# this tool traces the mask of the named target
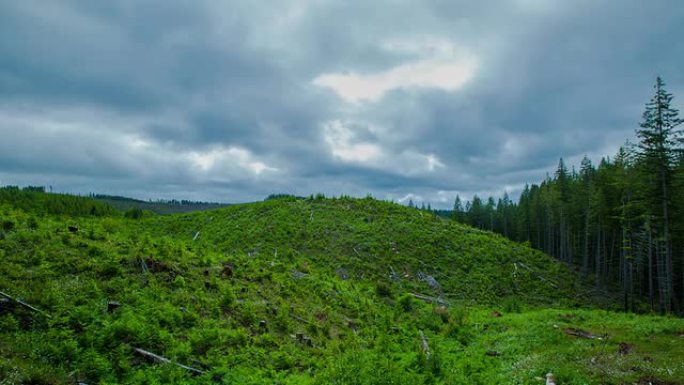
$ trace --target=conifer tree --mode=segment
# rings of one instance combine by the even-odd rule
[[[659,275],[660,305],[661,311],[668,311],[672,309],[674,298],[674,271],[670,230],[670,213],[671,207],[670,196],[674,169],[678,147],[681,143],[681,131],[677,127],[684,121],[678,117],[678,110],[671,106],[673,96],[664,89],[665,84],[659,76],[655,85],[655,94],[647,104],[643,116],[637,135],[640,140],[638,153],[644,185],[646,189],[644,197],[649,216],[653,222],[656,233],[656,254],[659,267]]]
[[[453,219],[460,223],[465,223],[465,211],[461,200],[459,195],[457,195],[455,199],[452,215]]]

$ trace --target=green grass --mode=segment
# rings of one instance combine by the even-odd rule
[[[576,274],[541,253],[491,234],[465,227],[420,211],[370,199],[303,199],[285,198],[191,214],[128,219],[119,214],[106,217],[46,215],[8,205],[0,206],[0,217],[5,225],[0,231],[0,289],[43,310],[49,317],[15,306],[0,311],[0,384],[126,383],[133,384],[176,383],[309,384],[542,384],[545,373],[554,372],[560,384],[635,383],[647,377],[684,384],[684,321],[676,318],[617,313],[600,309]],[[208,372],[198,377],[176,366],[153,363],[133,351],[141,348]],[[569,326],[609,337],[603,340],[578,339],[563,332]],[[450,303],[448,308],[419,301],[407,293],[439,296]],[[426,335],[431,355],[427,359],[421,348],[420,330]],[[619,354],[620,342],[634,345],[626,355]],[[107,301],[118,301],[122,306],[109,313]],[[298,333],[311,339],[311,346],[297,339]],[[425,276],[436,278],[439,287],[431,286]],[[495,318],[494,309],[504,314]]]

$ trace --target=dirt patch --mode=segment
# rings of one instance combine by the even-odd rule
[[[618,353],[621,355],[626,355],[630,353],[633,350],[634,346],[635,345],[624,342],[620,342],[618,346]]]

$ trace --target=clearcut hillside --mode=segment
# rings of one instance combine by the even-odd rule
[[[371,199],[278,199],[183,215],[127,215],[85,198],[13,190],[0,198],[0,384],[543,384],[545,374],[552,371],[560,384],[684,383],[684,322],[678,318],[600,311],[577,276],[547,256],[522,245],[413,209]]]
[[[229,256],[242,256],[269,263],[291,263],[305,270],[310,264],[333,275],[345,276],[356,281],[378,282],[397,291],[409,291],[476,303],[498,303],[507,298],[522,304],[563,304],[584,303],[588,292],[574,273],[547,255],[494,234],[458,224],[423,211],[373,199],[282,198],[267,201],[233,206],[217,210],[169,217],[156,217],[143,221],[141,231],[172,239],[193,242],[198,246]],[[225,263],[232,262],[227,256]]]

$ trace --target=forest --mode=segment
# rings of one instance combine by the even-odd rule
[[[565,164],[562,157],[553,176],[547,175],[541,184],[526,185],[516,204],[506,194],[497,200],[490,196],[486,201],[475,195],[471,201],[463,202],[457,196],[451,216],[457,221],[499,233],[515,241],[526,242],[578,270],[584,277],[593,276],[596,289],[606,293],[611,289],[619,289],[624,311],[643,311],[656,310],[661,313],[682,313],[684,309],[684,139],[679,112],[673,105],[673,95],[666,91],[664,81],[658,76],[653,97],[646,104],[642,119],[636,131],[636,143],[627,142],[614,157],[605,157],[596,166],[585,156],[578,170]]]

